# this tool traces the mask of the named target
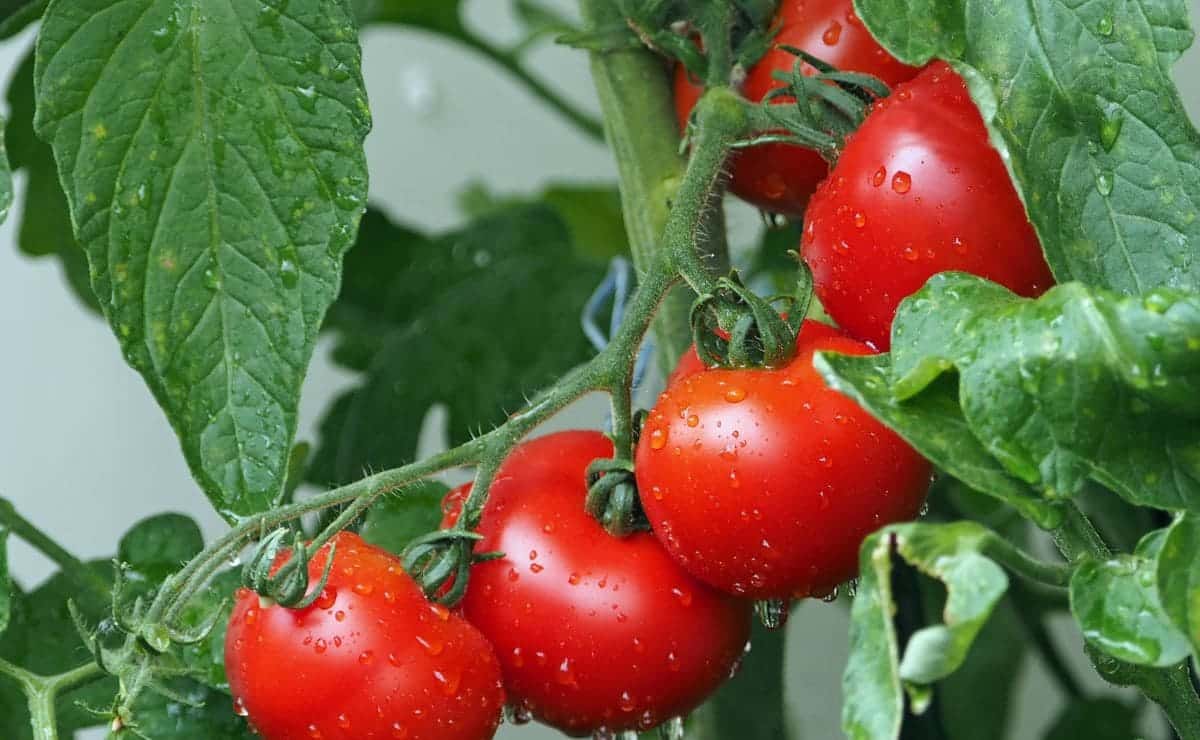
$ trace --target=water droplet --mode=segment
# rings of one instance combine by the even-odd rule
[[[837,586],[834,586],[829,592],[820,597],[826,603],[832,603],[836,601],[839,595],[839,590]]]
[[[1102,172],[1096,175],[1096,183],[1097,189],[1101,195],[1106,196],[1110,195],[1113,190],[1113,179],[1111,175],[1105,172]]]
[[[450,612],[448,608],[441,604],[434,603],[430,605],[430,609],[440,621],[448,621],[450,616]]]
[[[530,571],[536,574],[542,572],[544,568],[543,566],[537,563],[531,563],[529,567]]]
[[[840,39],[842,28],[841,23],[836,20],[832,20],[829,25],[822,34],[822,40],[826,45],[831,46],[836,45]]]
[[[685,589],[676,587],[672,589],[672,594],[676,596],[681,605],[685,607],[690,607],[692,603],[693,599],[691,592]]]
[[[668,435],[665,429],[658,428],[651,431],[649,439],[650,448],[653,450],[660,450],[664,448],[667,442]]]
[[[457,696],[461,680],[461,674],[453,671],[448,670],[444,672],[440,670],[434,670],[433,675],[436,681],[441,684],[443,693],[447,696]]]
[[[578,684],[572,669],[569,659],[565,658],[560,664],[556,673],[556,682],[560,685],[578,689]]]
[[[324,653],[327,649],[327,642],[322,638],[318,638],[314,644],[314,651],[319,654]]]
[[[699,423],[699,419],[698,415],[694,414],[689,414],[686,419],[685,422],[688,427],[696,427]]]
[[[368,650],[360,653],[358,657],[358,663],[361,665],[368,665],[372,663],[374,659],[373,652]]]
[[[308,736],[314,740],[318,740],[323,737],[322,733],[318,727],[314,724],[310,724],[307,728],[307,732]]]
[[[337,610],[334,615],[336,621],[341,622],[345,620],[346,616],[345,612],[341,610]]]
[[[866,216],[861,212],[856,212],[854,215],[854,224],[857,228],[861,229],[865,227],[867,220]]]
[[[1114,102],[1102,103],[1099,130],[1100,144],[1106,152],[1111,151],[1119,137],[1124,123],[1124,115],[1120,106]]]
[[[904,259],[910,262],[916,262],[920,257],[919,251],[911,245],[908,245],[903,248],[902,253]]]
[[[356,583],[353,587],[354,594],[355,593],[362,596],[370,596],[374,590],[373,584],[363,582],[361,583]]]
[[[249,713],[244,704],[244,701],[242,697],[237,697],[234,699],[233,706],[234,712],[237,716],[246,717]]]
[[[220,290],[222,285],[222,281],[217,271],[211,268],[206,268],[203,273],[204,284],[211,290]]]
[[[434,656],[440,655],[444,649],[444,642],[435,638],[426,638],[419,635],[414,638],[426,651],[429,655]]]
[[[679,658],[674,651],[669,651],[666,658],[668,669],[673,672],[678,672],[680,668]]]
[[[912,182],[911,176],[907,173],[902,171],[897,171],[892,178],[892,187],[893,191],[899,194],[905,194],[910,191]]]
[[[724,394],[724,399],[730,403],[738,403],[742,401],[746,398],[746,391],[739,387],[729,387]]]
[[[882,185],[886,179],[887,169],[881,165],[872,177],[871,182],[873,186],[878,187]]]
[[[669,719],[659,726],[658,730],[660,740],[684,740],[684,721],[682,717],[674,717]]]
[[[281,281],[286,288],[293,288],[297,286],[300,276],[298,263],[299,261],[297,253],[294,247],[289,245],[281,250],[281,256],[279,264],[279,270]]]
[[[1106,14],[1099,19],[1097,23],[1096,29],[1099,34],[1103,36],[1111,36],[1114,31],[1114,22],[1112,17]]]
[[[309,113],[315,113],[316,109],[317,95],[314,86],[298,86],[294,89],[297,95],[297,100],[301,108]]]
[[[636,705],[628,691],[623,691],[619,698],[619,706],[622,711],[627,713],[631,712],[635,709]]]
[[[788,601],[780,599],[769,599],[754,602],[755,612],[763,626],[769,630],[778,630],[785,624],[788,616]]]

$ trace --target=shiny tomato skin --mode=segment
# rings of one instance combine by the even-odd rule
[[[922,506],[930,479],[930,465],[917,453],[848,398],[828,388],[812,366],[813,352],[823,350],[856,355],[871,354],[870,348],[821,323],[806,320],[798,337],[796,357],[787,366],[774,370],[709,369],[682,375],[662,393],[644,426],[634,462],[642,504],[657,536],[676,560],[698,578],[723,591],[757,599],[820,596],[856,574],[858,547],[865,536],[885,524],[914,518]]]
[[[842,70],[868,73],[880,78],[890,86],[912,78],[918,71],[898,61],[877,43],[854,13],[851,0],[783,0],[777,13],[775,24],[779,29],[772,49],[748,71],[742,91],[750,101],[761,101],[768,92],[786,84],[774,79],[773,72],[791,72],[796,58],[778,46],[785,45],[801,48]],[[741,151],[733,163],[730,190],[744,200],[766,211],[799,217],[814,190],[828,173],[828,165],[815,151],[792,145],[768,144]],[[675,103],[680,125],[684,126],[703,90],[680,64],[675,73]],[[805,64],[802,71],[810,75],[813,69]]]
[[[503,464],[492,487],[478,531],[485,536],[476,552],[502,551],[505,558],[474,565],[462,611],[496,647],[509,699],[539,720],[573,736],[587,735],[597,730],[644,729],[693,709],[730,675],[749,637],[750,609],[748,603],[717,592],[694,580],[670,558],[650,532],[619,539],[610,536],[584,510],[586,466],[594,459],[612,456],[612,442],[596,431],[568,431],[539,438],[519,446]]]
[[[342,532],[336,536],[337,550],[327,586],[312,606],[297,611],[277,605],[261,607],[258,595],[243,589],[238,593],[226,636],[225,664],[236,706],[266,740],[486,740],[494,736],[504,702],[499,663],[488,641],[462,617],[441,606],[429,603],[396,557],[363,541],[354,533]],[[310,559],[310,576],[315,583],[328,555],[328,545]]]
[[[1054,282],[1037,237],[999,154],[992,148],[982,119],[960,76],[940,61],[879,103],[848,142],[833,171],[814,196],[807,213],[801,253],[813,272],[816,292],[828,314],[852,336],[885,350],[890,346],[890,327],[899,302],[921,288],[934,273],[953,270],[972,273],[999,283],[1024,296],[1034,297],[1046,291]]]

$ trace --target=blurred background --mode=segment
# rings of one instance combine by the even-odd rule
[[[191,479],[173,433],[138,375],[126,365],[107,325],[95,314],[85,311],[65,285],[59,261],[24,257],[13,243],[20,202],[0,231],[0,495],[83,559],[111,557],[119,533],[144,516],[172,509],[195,517],[210,538],[225,528]],[[474,52],[434,36],[397,27],[373,27],[364,33],[365,75],[376,125],[367,143],[373,201],[397,221],[433,233],[462,223],[458,195],[472,183],[503,194],[532,193],[551,181],[611,182],[616,171],[608,150],[584,137],[504,72]],[[804,738],[839,738],[840,674],[845,660],[847,605],[835,602],[802,604],[789,623],[786,685],[791,720]],[[598,110],[584,54],[545,41],[530,52],[530,66],[549,86],[588,111]],[[1058,690],[1035,657],[1027,658],[1016,696],[1014,740],[1040,736],[1058,710]],[[354,382],[354,376],[330,362],[328,341],[319,342],[303,395],[298,439],[316,441],[316,423],[330,401]],[[466,3],[466,22],[472,30],[501,45],[516,42],[519,31],[505,1],[477,0]],[[28,588],[50,574],[53,566],[23,543],[10,543],[13,576]],[[1193,49],[1174,70],[1194,118],[1200,118],[1200,50]],[[554,427],[600,426],[606,404],[591,398],[554,421]],[[9,76],[34,39],[29,31],[0,45],[0,68]],[[730,221],[735,234],[752,236],[760,223],[756,212],[730,204]],[[499,738],[554,738],[556,733],[533,727],[502,729]],[[439,417],[432,413],[422,439],[426,450],[439,446]],[[1101,686],[1077,646],[1073,651],[1078,676]],[[1079,643],[1067,616],[1055,627],[1072,647]],[[573,17],[573,1],[547,2]],[[1192,0],[1194,17],[1200,16],[1200,0]]]

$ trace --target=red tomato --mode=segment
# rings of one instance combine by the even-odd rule
[[[872,351],[825,324],[806,320],[797,339],[797,353],[790,365],[774,370],[708,370],[681,377],[664,392],[644,425],[634,465],[642,504],[658,537],[677,561],[698,578],[726,592],[762,599],[822,595],[856,574],[859,543],[868,534],[886,524],[912,518],[919,512],[929,484],[930,466],[920,455],[848,398],[828,388],[812,366],[813,352],[822,349],[861,356]]]
[[[578,736],[603,728],[614,731],[650,727],[695,708],[731,673],[749,636],[750,605],[704,586],[681,569],[648,532],[616,540],[584,511],[586,466],[595,459],[612,456],[612,442],[595,431],[573,431],[549,435],[520,445],[503,464],[492,487],[479,530],[484,537],[476,551],[503,551],[505,558],[474,565],[463,609],[466,616],[496,647],[510,700],[541,721]]]
[[[880,47],[854,13],[851,0],[782,0],[775,22],[779,29],[773,48],[749,70],[742,92],[750,101],[761,101],[768,92],[786,84],[772,78],[775,71],[791,72],[796,57],[776,47],[786,45],[803,49],[841,70],[869,73],[892,85],[911,79],[918,71],[901,63]],[[802,214],[811,194],[828,173],[828,166],[817,152],[793,145],[769,144],[742,151],[734,162],[730,189],[741,198],[763,210],[797,216]],[[691,81],[684,67],[678,66],[675,78],[675,102],[680,125],[684,126],[704,88]],[[813,73],[812,67],[804,65],[805,74]]]
[[[814,274],[815,290],[828,314],[850,334],[883,349],[889,348],[891,320],[900,301],[920,289],[928,278],[941,271],[958,270],[989,278],[1028,298],[1040,295],[1054,283],[1040,244],[1000,157],[989,142],[987,131],[961,77],[945,63],[937,63],[879,103],[847,144],[835,168],[814,197],[807,213],[801,252]]]
[[[225,664],[236,706],[267,740],[325,739],[486,740],[495,734],[504,701],[500,668],[492,648],[476,628],[442,606],[429,603],[396,557],[363,541],[354,533],[337,534],[335,562],[325,589],[310,608],[295,610],[276,605],[264,608],[254,592],[240,590],[230,619],[225,648]],[[314,582],[319,577],[329,550],[326,546],[311,559],[309,573]]]

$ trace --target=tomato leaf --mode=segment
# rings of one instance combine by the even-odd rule
[[[1159,530],[1146,535],[1132,555],[1120,555],[1105,561],[1088,560],[1080,564],[1072,575],[1070,586],[1071,609],[1088,643],[1100,650],[1127,663],[1165,667],[1179,663],[1189,655],[1189,646],[1186,638],[1173,624],[1161,605],[1155,578],[1157,552],[1166,533]]]
[[[180,568],[189,560],[203,550],[204,543],[201,532],[195,521],[184,515],[165,512],[140,521],[121,538],[118,549],[118,559],[136,572],[139,577],[156,584]]]
[[[93,288],[130,364],[143,375],[178,434],[193,473],[217,509],[230,520],[266,508],[280,499],[295,425],[299,390],[323,314],[337,293],[343,254],[352,241],[366,193],[366,170],[362,144],[369,125],[354,20],[341,3],[295,0],[274,5],[165,0],[54,0],[46,12],[36,50],[37,132],[52,145],[78,238],[88,255]]]
[[[364,25],[375,23],[394,23],[412,26],[456,38],[465,38],[466,32],[461,20],[461,0],[353,0],[354,11],[360,23]]]
[[[1173,623],[1189,640],[1193,654],[1200,658],[1200,518],[1192,513],[1179,518],[1167,531],[1157,555],[1156,584],[1163,608]]]
[[[413,458],[422,421],[432,404],[441,404],[448,410],[450,443],[460,443],[478,430],[499,422],[523,404],[523,397],[591,355],[578,323],[583,304],[602,276],[602,264],[578,255],[565,225],[553,209],[538,205],[523,205],[491,213],[461,231],[433,240],[389,223],[383,216],[368,212],[357,247],[348,258],[343,292],[327,322],[336,335],[335,359],[349,367],[366,371],[362,384],[338,400],[321,423],[320,442],[308,475],[310,480],[324,485],[357,479],[364,470],[391,467]]]
[[[696,740],[719,740],[736,737],[742,740],[784,740],[792,736],[787,727],[783,686],[785,647],[785,630],[768,630],[755,622],[753,629],[750,652],[746,655],[737,674],[720,688],[711,698],[689,717],[687,737]]]
[[[1111,0],[1082,3],[1049,0],[979,4],[965,0],[855,0],[861,18],[884,46],[909,64],[922,64],[935,57],[951,60],[968,81],[995,143],[1007,162],[1059,282],[1077,281],[1135,295],[1157,286],[1200,289],[1200,260],[1195,259],[1200,238],[1200,135],[1189,120],[1169,67],[1192,42],[1185,1]]]
[[[6,94],[11,117],[5,130],[6,149],[10,152],[13,171],[25,171],[25,194],[18,215],[17,245],[23,254],[31,257],[54,256],[60,261],[67,283],[84,306],[98,312],[99,305],[91,286],[86,255],[75,239],[71,226],[69,209],[57,173],[51,148],[36,136],[33,125],[35,102],[33,77],[34,69],[34,56],[32,49],[18,65]]]
[[[851,613],[850,654],[843,678],[844,698],[842,729],[853,740],[879,740],[898,737],[904,710],[904,691],[908,692],[918,710],[928,699],[928,685],[951,674],[962,665],[972,642],[1008,587],[1006,572],[979,552],[992,533],[974,522],[965,521],[948,524],[909,523],[886,527],[865,540],[860,551],[861,577]],[[891,590],[892,550],[924,574],[943,582],[948,590],[942,623],[915,631],[901,655],[892,618],[894,606]]]
[[[0,0],[0,40],[10,38],[40,18],[45,11],[49,0]]]
[[[10,619],[13,595],[13,586],[9,570],[8,559],[8,539],[10,532],[8,528],[0,523],[0,635],[7,629]]]
[[[972,489],[989,495],[1012,506],[1027,517],[1047,527],[1055,526],[1062,514],[1053,506],[1039,499],[1028,485],[1008,474],[973,435],[959,407],[957,387],[951,378],[942,378],[933,382],[920,395],[900,402],[892,392],[889,383],[892,373],[889,355],[850,356],[818,352],[813,363],[832,388],[850,397],[903,438],[924,456]]]
[[[227,694],[213,690],[191,681],[176,681],[172,688],[199,706],[190,706],[176,702],[154,692],[145,692],[135,705],[133,715],[137,730],[142,736],[156,740],[209,740],[216,737],[225,740],[249,740],[256,737],[245,720],[234,713],[231,697]],[[129,737],[129,733],[109,734],[112,739]]]
[[[960,273],[946,273],[932,277],[923,289],[900,305],[893,327],[891,389],[903,400],[922,394],[937,377],[953,368],[959,372],[959,401],[969,429],[1008,473],[1051,495],[1075,495],[1090,477],[1134,504],[1165,509],[1200,511],[1200,350],[1200,295],[1158,290],[1142,298],[1129,298],[1075,284],[1059,285],[1038,300],[1024,299],[987,280]]]
[[[359,533],[367,542],[399,555],[413,539],[439,528],[442,517],[441,501],[450,488],[437,481],[426,480],[418,484],[385,496],[371,506],[365,517]]]

